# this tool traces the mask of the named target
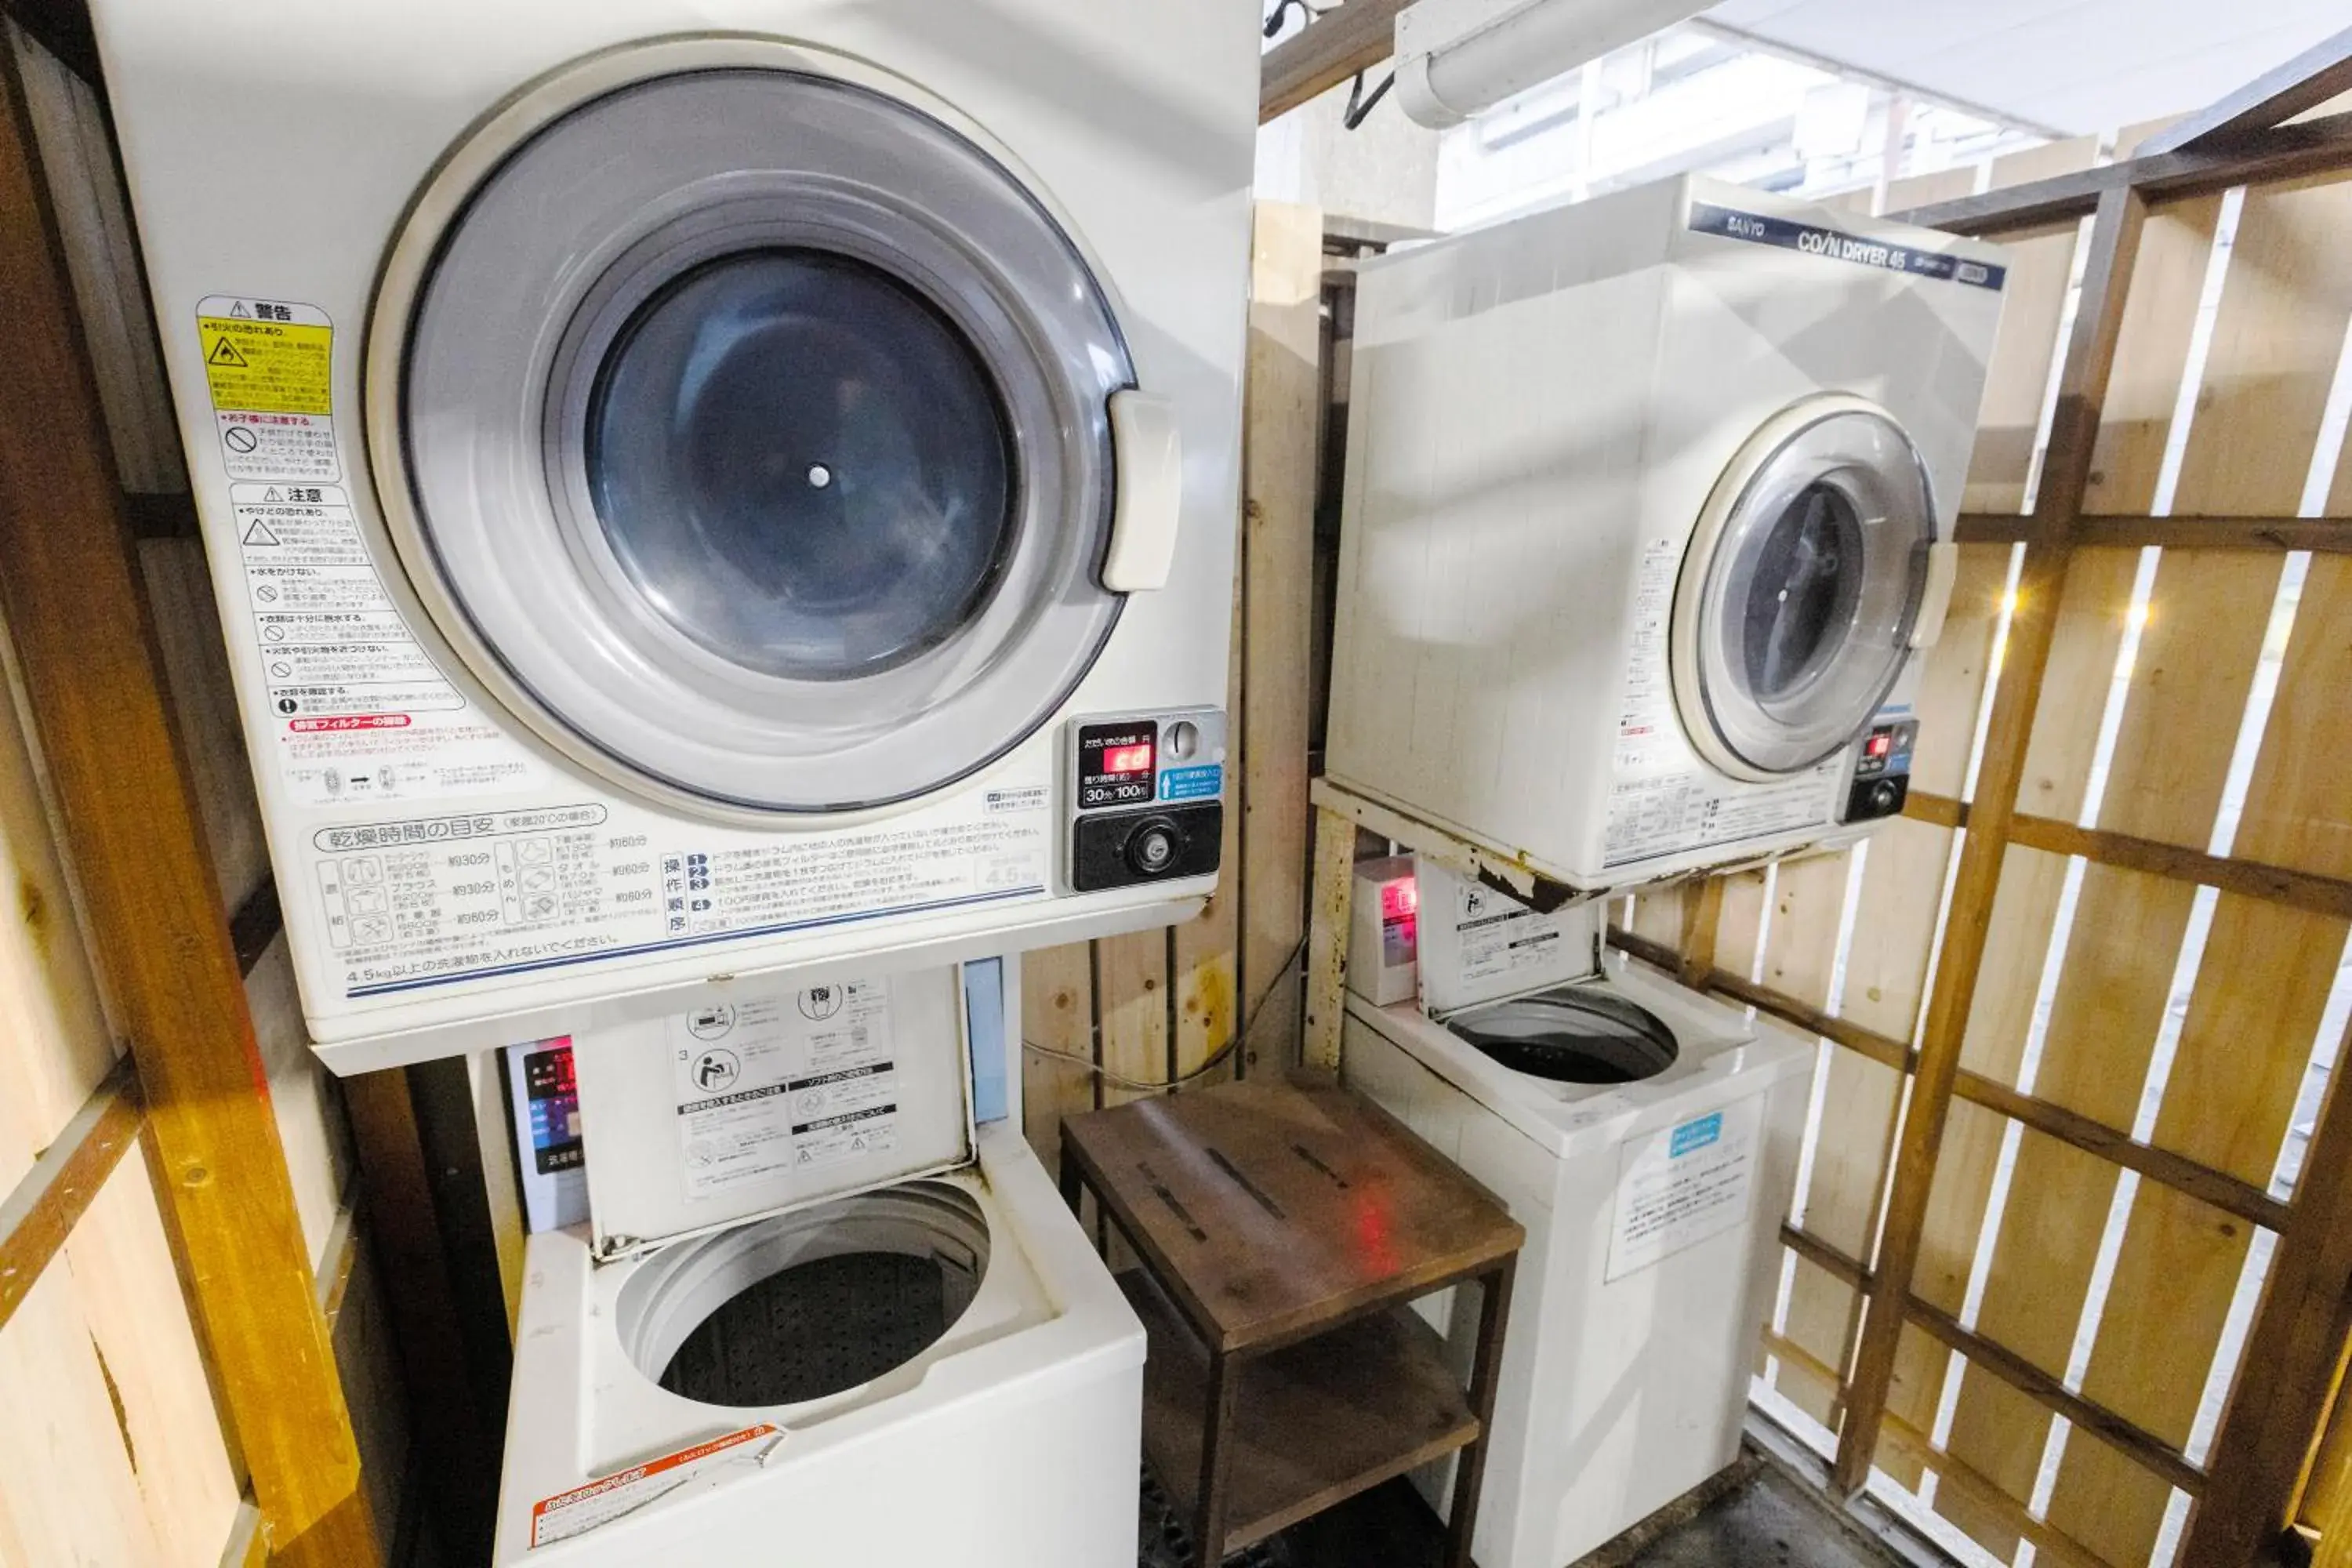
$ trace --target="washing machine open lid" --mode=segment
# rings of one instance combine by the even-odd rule
[[[808,984],[795,991],[745,997],[573,1039],[573,1056],[595,1255],[599,1259],[971,1164],[976,1155],[969,1040],[959,966]]]
[[[1695,527],[1678,578],[1669,635],[1672,680],[1679,718],[1692,744],[1720,772],[1752,782],[1769,782],[1806,772],[1841,751],[1868,728],[1915,649],[1932,644],[1940,629],[1957,563],[1957,545],[1938,538],[1937,506],[1923,458],[1892,414],[1857,395],[1824,395],[1794,403],[1757,429],[1721,475]]]
[[[1440,1023],[1456,1013],[1516,996],[1535,994],[1600,973],[1603,901],[1592,899],[1540,914],[1499,889],[1465,877],[1426,856],[1416,857],[1418,925],[1416,942],[1422,1008]]]

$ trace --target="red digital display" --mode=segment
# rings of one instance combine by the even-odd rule
[[[1890,751],[1892,743],[1892,736],[1885,733],[1878,733],[1870,737],[1865,747],[1866,754],[1874,758],[1885,756]]]
[[[1392,920],[1412,915],[1417,911],[1417,884],[1413,879],[1406,878],[1391,881],[1382,885],[1381,891],[1383,918]]]
[[[1151,772],[1153,764],[1153,747],[1150,742],[1107,748],[1102,753],[1100,764],[1101,773],[1114,774]]]

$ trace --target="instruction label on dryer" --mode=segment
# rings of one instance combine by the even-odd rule
[[[896,1150],[898,1131],[898,1084],[887,982],[877,980],[812,986],[785,997],[710,1005],[667,1020],[666,1032],[672,1055],[685,1191],[689,1198],[713,1195],[739,1184],[789,1171],[816,1169]]]
[[[330,935],[346,995],[361,997],[559,968],[590,958],[656,953],[746,938],[863,922],[877,916],[1001,903],[1044,893],[1052,854],[1045,800],[1021,789],[979,788],[926,812],[853,828],[756,835],[637,816],[616,821],[610,807],[592,801],[543,807],[383,817],[321,829],[313,835],[315,894],[326,900]]]
[[[1622,694],[1603,853],[1604,866],[1615,868],[1705,845],[1724,844],[1827,824],[1834,806],[1842,763],[1836,757],[1784,784],[1762,787],[1732,782],[1693,763],[1672,687],[1671,620],[1684,552],[1674,540],[1654,539],[1645,542],[1637,577],[1627,676]]]
[[[531,787],[543,782],[545,768],[531,754],[475,712],[426,654],[383,588],[344,490],[336,486],[247,483],[230,487],[247,608],[252,618],[263,687],[276,722],[278,773],[293,798],[307,805],[328,805],[379,800],[429,800]]]
[[[278,479],[303,482],[333,481],[341,477],[332,416],[332,322],[314,306],[251,297],[208,296],[198,303],[198,340],[224,467],[231,479]]]
[[[1605,1279],[1612,1282],[1741,1224],[1747,1215],[1759,1152],[1764,1096],[1756,1094],[1625,1144],[1621,1152],[1615,1213]]]

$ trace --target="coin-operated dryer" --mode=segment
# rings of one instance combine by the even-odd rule
[[[1912,703],[1924,652],[1941,628],[1958,554],[1952,537],[2007,274],[1998,247],[1692,176],[1543,212],[1370,260],[1359,274],[1328,769],[1332,779],[1583,891],[1605,890],[1859,834],[1902,808],[1918,726]]]
[[[898,966],[1173,921],[1213,888],[1224,794],[1225,684],[1259,39],[1253,5],[755,0],[526,3],[99,0],[94,21],[310,1030],[341,1071],[585,1029],[688,1005],[713,981],[859,959]]]

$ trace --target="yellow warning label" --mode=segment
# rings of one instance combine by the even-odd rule
[[[199,315],[198,322],[211,399],[215,409],[281,414],[331,415],[331,326]]]

